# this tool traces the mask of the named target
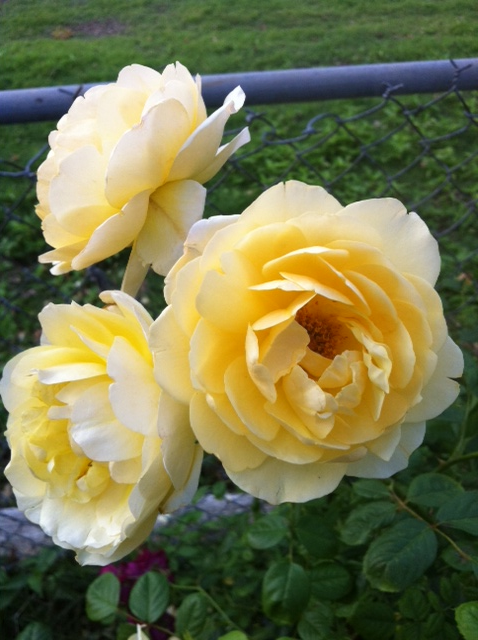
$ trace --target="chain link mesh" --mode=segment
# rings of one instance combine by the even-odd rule
[[[244,112],[252,139],[209,184],[206,215],[239,213],[266,188],[282,180],[295,179],[323,186],[344,204],[361,199],[379,197],[396,197],[425,220],[441,245],[442,273],[438,287],[442,296],[452,336],[475,357],[478,351],[478,222],[477,218],[478,92],[459,92],[455,79],[448,91],[430,98],[421,96],[397,97],[389,86],[381,98],[309,105],[279,106]],[[124,255],[86,270],[57,278],[50,275],[47,268],[37,263],[37,256],[46,250],[40,231],[40,223],[34,214],[36,169],[46,155],[47,146],[38,144],[38,150],[25,163],[18,157],[0,158],[0,361],[3,365],[13,354],[37,343],[39,336],[37,314],[47,302],[96,302],[99,291],[120,286]],[[3,555],[32,552],[47,540],[15,510],[11,489],[5,483],[0,492],[0,543]],[[162,308],[161,278],[148,278],[139,298],[154,315]],[[232,500],[235,508],[249,509],[250,501],[230,497],[210,510],[200,506],[199,520],[214,518]],[[2,438],[2,467],[8,460],[7,446]]]

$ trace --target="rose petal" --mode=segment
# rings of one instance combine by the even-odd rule
[[[347,463],[318,463],[298,465],[290,464],[268,457],[260,467],[238,473],[226,468],[227,475],[243,490],[274,505],[286,502],[304,502],[327,495],[335,489],[342,479],[347,469]]]
[[[138,193],[149,190],[153,190],[164,183],[169,173],[173,161],[182,144],[188,137],[191,125],[186,111],[180,102],[172,99],[158,104],[150,110],[136,126],[122,136],[113,151],[108,163],[105,192],[106,197],[112,206],[120,209]]]
[[[164,275],[180,256],[182,251],[182,245],[192,224],[202,216],[206,194],[204,187],[196,182],[184,180],[179,182],[170,182],[155,191],[151,196],[145,223],[138,235],[135,249],[138,256],[144,263],[151,264],[153,269],[158,273]]]
[[[218,109],[212,114],[194,130],[178,153],[171,168],[169,176],[170,181],[190,179],[200,181],[197,176],[205,172],[211,173],[211,178],[216,171],[212,172],[208,171],[210,165],[214,162],[227,120],[243,106],[245,95],[241,88],[237,87],[226,98],[222,107]],[[221,158],[225,162],[237,147],[250,140],[246,134],[235,145],[231,145],[229,156],[223,153]]]

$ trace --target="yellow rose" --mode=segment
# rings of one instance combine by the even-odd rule
[[[189,406],[191,426],[201,446],[219,457],[231,479],[244,490],[271,503],[309,500],[332,492],[344,475],[384,478],[405,467],[410,453],[422,443],[426,420],[440,414],[458,395],[458,385],[452,378],[462,375],[463,355],[448,335],[440,300],[434,288],[440,265],[437,243],[416,213],[408,213],[398,200],[386,198],[359,202],[343,207],[321,188],[290,182],[270,188],[239,216],[223,216],[200,221],[191,228],[183,256],[168,274],[165,295],[169,305],[151,328],[151,343],[155,360],[156,379],[178,402]]]
[[[38,171],[37,208],[46,241],[56,249],[40,256],[40,262],[53,263],[52,273],[57,274],[88,267],[133,244],[132,254],[126,277],[128,292],[135,292],[150,265],[160,274],[165,274],[181,253],[183,243],[191,224],[202,217],[206,191],[202,184],[214,176],[234,151],[250,139],[246,128],[233,140],[220,148],[220,142],[227,119],[240,108],[244,101],[244,92],[238,87],[227,96],[223,106],[207,118],[199,77],[194,80],[186,68],[177,63],[167,66],[162,74],[141,65],[129,65],[120,72],[116,83],[94,87],[77,99],[49,137],[50,153]]]
[[[107,564],[122,557],[139,545],[149,534],[159,512],[169,511],[189,502],[197,486],[202,454],[189,427],[187,410],[174,413],[174,434],[168,433],[167,421],[157,416],[172,415],[167,394],[162,393],[153,376],[152,356],[148,342],[151,318],[140,304],[123,292],[104,292],[100,298],[112,306],[102,309],[89,305],[47,305],[41,313],[42,344],[17,355],[6,365],[0,387],[1,395],[9,414],[6,434],[11,450],[11,459],[5,473],[13,488],[19,507],[31,521],[36,523],[62,547],[75,550],[80,564]]]

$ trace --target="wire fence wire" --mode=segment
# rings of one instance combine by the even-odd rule
[[[206,215],[239,213],[267,188],[281,181],[295,179],[323,186],[344,204],[365,198],[396,197],[425,220],[441,246],[442,274],[438,284],[452,336],[473,356],[478,355],[478,164],[478,91],[462,91],[457,88],[459,69],[447,92],[431,96],[397,96],[397,87],[389,86],[381,98],[269,107],[244,113],[252,138],[208,185]],[[2,365],[15,353],[37,343],[39,336],[38,313],[47,302],[97,302],[99,291],[120,286],[124,255],[83,271],[54,278],[36,259],[46,249],[34,211],[36,169],[46,156],[47,148],[42,138],[28,160],[21,159],[21,150],[0,160],[0,361]],[[0,544],[4,555],[29,552],[46,540],[28,526],[15,509],[11,489],[5,483],[1,490]],[[154,316],[162,307],[161,278],[148,278],[139,297]],[[2,466],[8,462],[8,448],[2,438]],[[233,117],[235,126],[243,125],[239,114]]]

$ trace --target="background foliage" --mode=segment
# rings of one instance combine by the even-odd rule
[[[47,546],[38,554],[21,559],[10,544],[0,567],[0,628],[2,636],[23,639],[128,638],[139,621],[152,639],[175,635],[185,640],[229,640],[295,638],[303,640],[472,639],[478,637],[477,537],[478,533],[478,370],[477,162],[477,96],[450,91],[450,95],[380,100],[267,107],[248,114],[253,140],[210,186],[208,213],[238,213],[266,187],[287,177],[324,185],[343,202],[385,195],[397,196],[422,215],[440,241],[444,268],[439,285],[453,336],[466,351],[466,371],[462,393],[454,407],[429,424],[426,442],[412,457],[409,468],[388,481],[346,481],[329,497],[303,505],[284,505],[272,510],[255,501],[231,515],[212,515],[200,506],[206,494],[228,499],[231,488],[212,459],[206,461],[197,507],[167,522],[147,543],[151,559],[164,550],[167,560],[160,565],[133,556],[115,571],[100,574],[96,568],[78,567],[70,554]],[[324,2],[267,0],[252,7],[249,0],[175,0],[117,0],[113,6],[106,0],[6,0],[0,4],[0,89],[114,80],[120,67],[135,61],[160,69],[176,59],[200,74],[284,68],[476,56],[476,3],[470,0],[393,0]],[[104,284],[118,286],[122,257],[106,264],[105,269],[54,279],[35,259],[46,249],[34,214],[34,173],[52,123],[2,127],[0,190],[0,265],[0,362],[38,340],[37,313],[47,301],[95,301]],[[142,301],[155,314],[162,307],[161,286],[156,279],[142,291]],[[4,504],[12,504],[7,485],[1,487]],[[233,126],[241,127],[241,116],[234,117]]]

